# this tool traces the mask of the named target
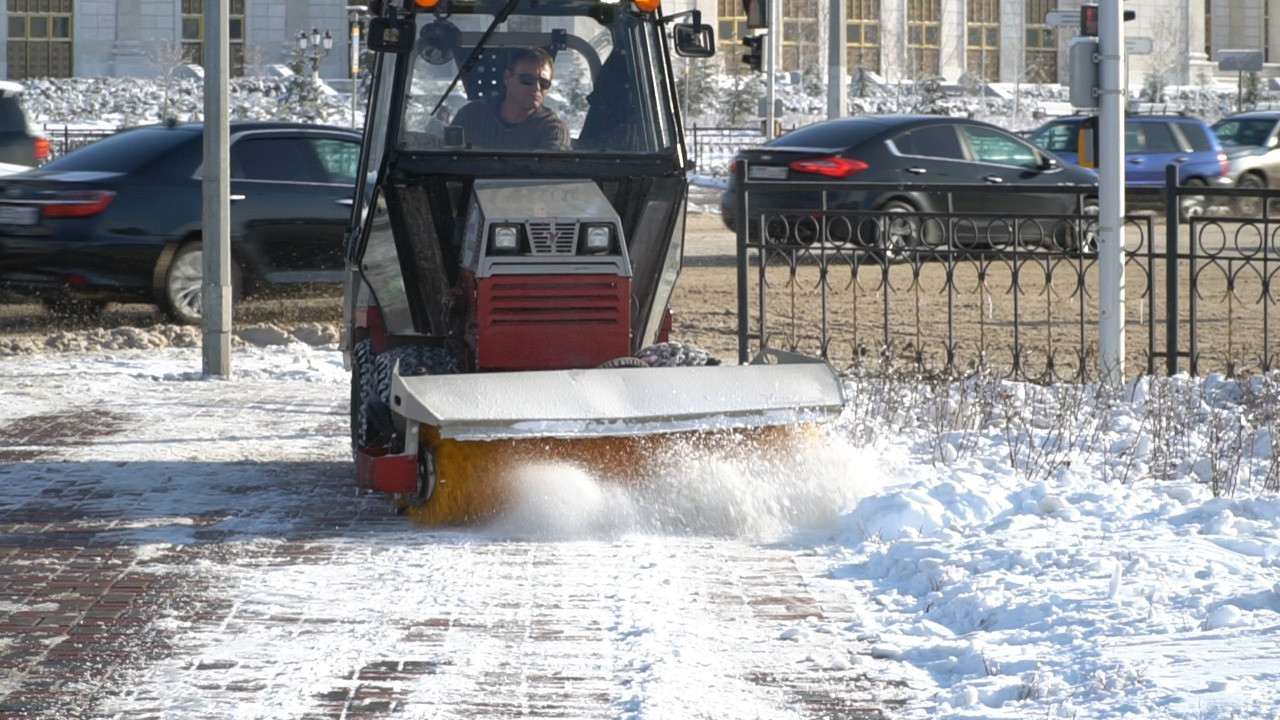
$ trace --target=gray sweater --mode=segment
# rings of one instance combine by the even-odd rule
[[[476,99],[462,107],[456,114],[451,124],[462,127],[465,133],[465,142],[472,147],[491,149],[511,149],[516,150],[539,149],[560,150],[569,148],[570,140],[568,128],[551,109],[541,107],[522,122],[510,126],[500,118],[501,97]]]

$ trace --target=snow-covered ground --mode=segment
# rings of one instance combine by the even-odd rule
[[[520,471],[529,492],[508,515],[484,527],[425,532],[389,515],[374,498],[297,489],[314,483],[291,467],[348,478],[346,423],[347,376],[334,346],[259,334],[237,345],[231,379],[201,379],[199,348],[23,353],[0,361],[0,427],[27,416],[90,408],[126,430],[55,448],[10,447],[54,454],[0,468],[0,518],[73,480],[97,483],[91,506],[106,534],[152,559],[215,533],[218,558],[169,568],[194,584],[215,586],[233,610],[227,619],[201,624],[174,609],[158,622],[178,650],[129,676],[130,688],[103,706],[101,717],[134,717],[142,708],[163,708],[162,718],[303,717],[320,687],[333,687],[379,657],[411,657],[430,664],[430,673],[400,683],[402,717],[449,717],[484,698],[497,704],[470,717],[505,717],[501,703],[542,703],[538,678],[556,677],[562,716],[645,719],[817,717],[758,677],[804,677],[805,686],[834,697],[858,693],[860,708],[889,700],[888,718],[1280,718],[1280,498],[1260,488],[1280,440],[1263,432],[1250,443],[1233,497],[1214,498],[1208,482],[1213,422],[1185,441],[1196,465],[1175,481],[1154,477],[1160,440],[1149,422],[1150,383],[1136,382],[1119,400],[1082,413],[1101,420],[1049,469],[1035,461],[1058,427],[1035,387],[997,384],[1005,410],[967,429],[945,427],[930,417],[946,405],[935,398],[892,404],[875,384],[851,388],[849,412],[817,446],[793,452],[674,456],[644,495],[615,488],[589,468],[545,466]],[[300,524],[308,504],[331,504],[345,495],[367,518],[322,541]],[[1222,379],[1180,379],[1173,386],[1211,411],[1240,399]],[[273,550],[289,544],[328,545],[325,564],[273,562]],[[417,645],[425,616],[459,628],[427,652]],[[267,620],[284,615],[306,618],[306,625],[285,633]],[[207,667],[225,667],[219,687],[242,687],[237,694],[209,689]],[[778,613],[759,609],[800,594]],[[22,683],[0,682],[0,698]]]
[[[86,513],[103,524],[87,528],[205,593],[210,607],[173,604],[155,622],[172,651],[110,680],[119,683],[92,718],[300,718],[314,712],[316,700],[387,658],[397,658],[399,717],[506,717],[557,708],[559,717],[654,719],[853,717],[853,708],[882,706],[888,718],[1280,719],[1280,503],[1274,485],[1280,454],[1275,418],[1256,424],[1235,464],[1221,454],[1226,423],[1277,378],[1257,378],[1246,389],[1220,378],[1135,382],[1119,395],[994,383],[984,391],[998,412],[965,414],[973,389],[954,387],[952,398],[893,393],[872,383],[851,388],[848,413],[814,448],[721,456],[675,455],[654,479],[660,496],[617,490],[587,467],[548,466],[523,469],[526,499],[492,525],[444,531],[412,528],[373,498],[348,491],[347,378],[331,339],[317,333],[248,335],[235,352],[231,380],[201,378],[199,348],[152,342],[140,338],[60,337],[52,351],[13,346],[0,361],[0,428],[28,417],[90,411],[113,430],[52,447],[7,438],[1,449],[37,457],[0,466],[0,523],[9,514],[84,485]],[[1175,428],[1152,421],[1175,394],[1189,419]],[[1056,413],[1073,396],[1078,423],[1064,437]],[[0,700],[22,690],[27,677],[0,674]],[[324,561],[285,561],[297,548],[322,548]],[[334,504],[349,508],[340,531],[324,523]],[[163,560],[199,543],[203,555],[181,564]],[[1225,479],[1237,487],[1223,498],[1210,491]],[[5,599],[0,617],[30,607]]]

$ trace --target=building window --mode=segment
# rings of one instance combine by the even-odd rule
[[[819,45],[817,0],[793,0],[784,6],[784,15],[782,19],[782,29],[781,68],[798,69],[817,66],[817,56],[825,52],[825,48]]]
[[[846,0],[847,15],[846,60],[848,69],[853,70],[861,69],[872,72],[880,72],[880,0]]]
[[[718,28],[718,37],[722,55],[725,59],[724,65],[727,71],[734,74],[749,70],[740,57],[746,52],[746,46],[742,44],[742,39],[755,33],[748,28],[745,8],[741,0],[718,0],[717,6]]]
[[[182,49],[185,63],[203,66],[204,56],[204,0],[181,0],[182,15],[181,19]],[[243,76],[245,60],[244,32],[245,28],[245,0],[230,0],[228,31],[230,72],[232,76]]]
[[[987,81],[995,82],[999,80],[999,0],[967,0],[966,47],[966,57],[967,71],[972,75]]]
[[[1035,83],[1054,83],[1058,81],[1058,53],[1056,28],[1049,26],[1045,22],[1048,12],[1055,10],[1056,0],[1027,0],[1025,23],[1025,65],[1023,81]]]
[[[941,0],[909,0],[907,8],[907,71],[918,79],[924,76],[935,76],[940,74],[941,16]]]
[[[37,77],[70,77],[72,73],[72,36],[73,0],[6,0],[8,37],[6,51],[9,79],[23,79]]]

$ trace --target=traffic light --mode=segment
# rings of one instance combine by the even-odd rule
[[[742,60],[753,70],[758,72],[762,70],[763,55],[765,35],[746,36],[742,40],[743,44],[749,49],[746,53],[742,55]]]
[[[1087,37],[1097,37],[1099,33],[1099,6],[1095,3],[1086,3],[1081,5],[1080,10],[1080,35]],[[1136,12],[1132,10],[1123,10],[1123,20],[1126,22],[1136,19]]]
[[[1099,9],[1097,4],[1082,4],[1080,8],[1080,35],[1088,37],[1097,37],[1099,30]]]

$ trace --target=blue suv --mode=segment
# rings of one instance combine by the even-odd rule
[[[1128,115],[1125,120],[1126,188],[1164,187],[1165,167],[1170,164],[1178,165],[1178,181],[1181,186],[1213,188],[1231,187],[1226,153],[1208,124],[1198,118],[1179,115]],[[1088,116],[1070,116],[1048,121],[1030,134],[1029,139],[1039,146],[1054,153],[1068,163],[1079,164],[1078,134]],[[1126,196],[1130,206],[1164,206],[1163,196],[1133,194]],[[1183,203],[1183,216],[1201,213],[1206,203],[1204,197]]]

